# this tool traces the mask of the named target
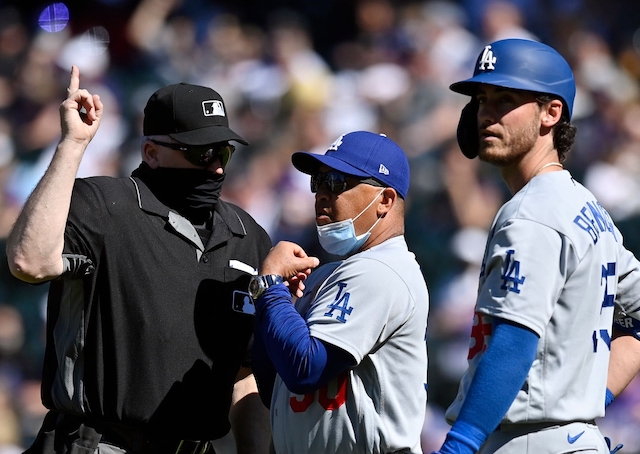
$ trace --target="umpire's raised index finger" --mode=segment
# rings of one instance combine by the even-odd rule
[[[76,92],[79,88],[79,70],[77,66],[73,65],[71,70],[70,81],[69,86],[67,90],[69,95],[70,94]]]

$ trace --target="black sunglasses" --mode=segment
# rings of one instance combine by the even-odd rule
[[[232,156],[235,150],[235,146],[227,143],[218,143],[207,145],[198,146],[164,142],[151,139],[149,140],[158,145],[164,146],[171,149],[180,151],[184,153],[185,159],[191,163],[198,166],[206,166],[219,157],[222,167],[226,167]]]
[[[335,194],[340,194],[346,191],[349,187],[347,179],[355,180],[357,182],[350,187],[363,183],[378,187],[385,187],[387,186],[373,178],[362,178],[342,173],[338,171],[333,170],[326,172],[317,172],[311,175],[311,192],[316,194],[323,182],[327,184],[328,189]]]

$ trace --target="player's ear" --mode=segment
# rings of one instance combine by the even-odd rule
[[[382,191],[382,199],[378,205],[378,215],[382,215],[385,214],[391,210],[398,197],[399,197],[395,189],[388,187]]]
[[[560,121],[562,115],[563,109],[563,103],[558,99],[554,99],[542,106],[542,111],[541,126],[551,128]]]

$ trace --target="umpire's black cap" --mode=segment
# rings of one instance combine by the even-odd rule
[[[247,141],[229,128],[225,105],[221,96],[211,88],[184,83],[180,83],[167,86],[158,90],[150,97],[144,110],[143,134],[147,136],[156,135],[167,135],[179,142],[188,145],[205,145],[233,140],[248,146]]]

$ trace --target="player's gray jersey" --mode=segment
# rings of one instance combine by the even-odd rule
[[[640,264],[632,254],[623,247],[621,235],[608,214],[589,191],[573,179],[567,170],[536,176],[507,202],[496,216],[488,238],[480,277],[478,297],[468,356],[469,368],[461,382],[457,398],[447,410],[447,419],[451,422],[457,417],[478,363],[491,339],[492,316],[512,321],[531,329],[540,337],[536,356],[525,382],[502,422],[511,423],[550,421],[584,421],[603,416],[614,306],[614,301],[628,314],[637,318],[640,305]]]
[[[426,399],[427,357],[425,338],[429,301],[427,287],[414,254],[409,251],[403,237],[396,237],[342,261],[323,265],[312,273],[305,283],[305,295],[296,302],[296,308],[305,318],[312,336],[343,349],[352,355],[357,365],[318,390],[303,396],[291,393],[277,375],[271,404],[271,420],[274,446],[278,454],[321,453],[381,453],[396,452],[421,454],[420,437],[424,419]]]

